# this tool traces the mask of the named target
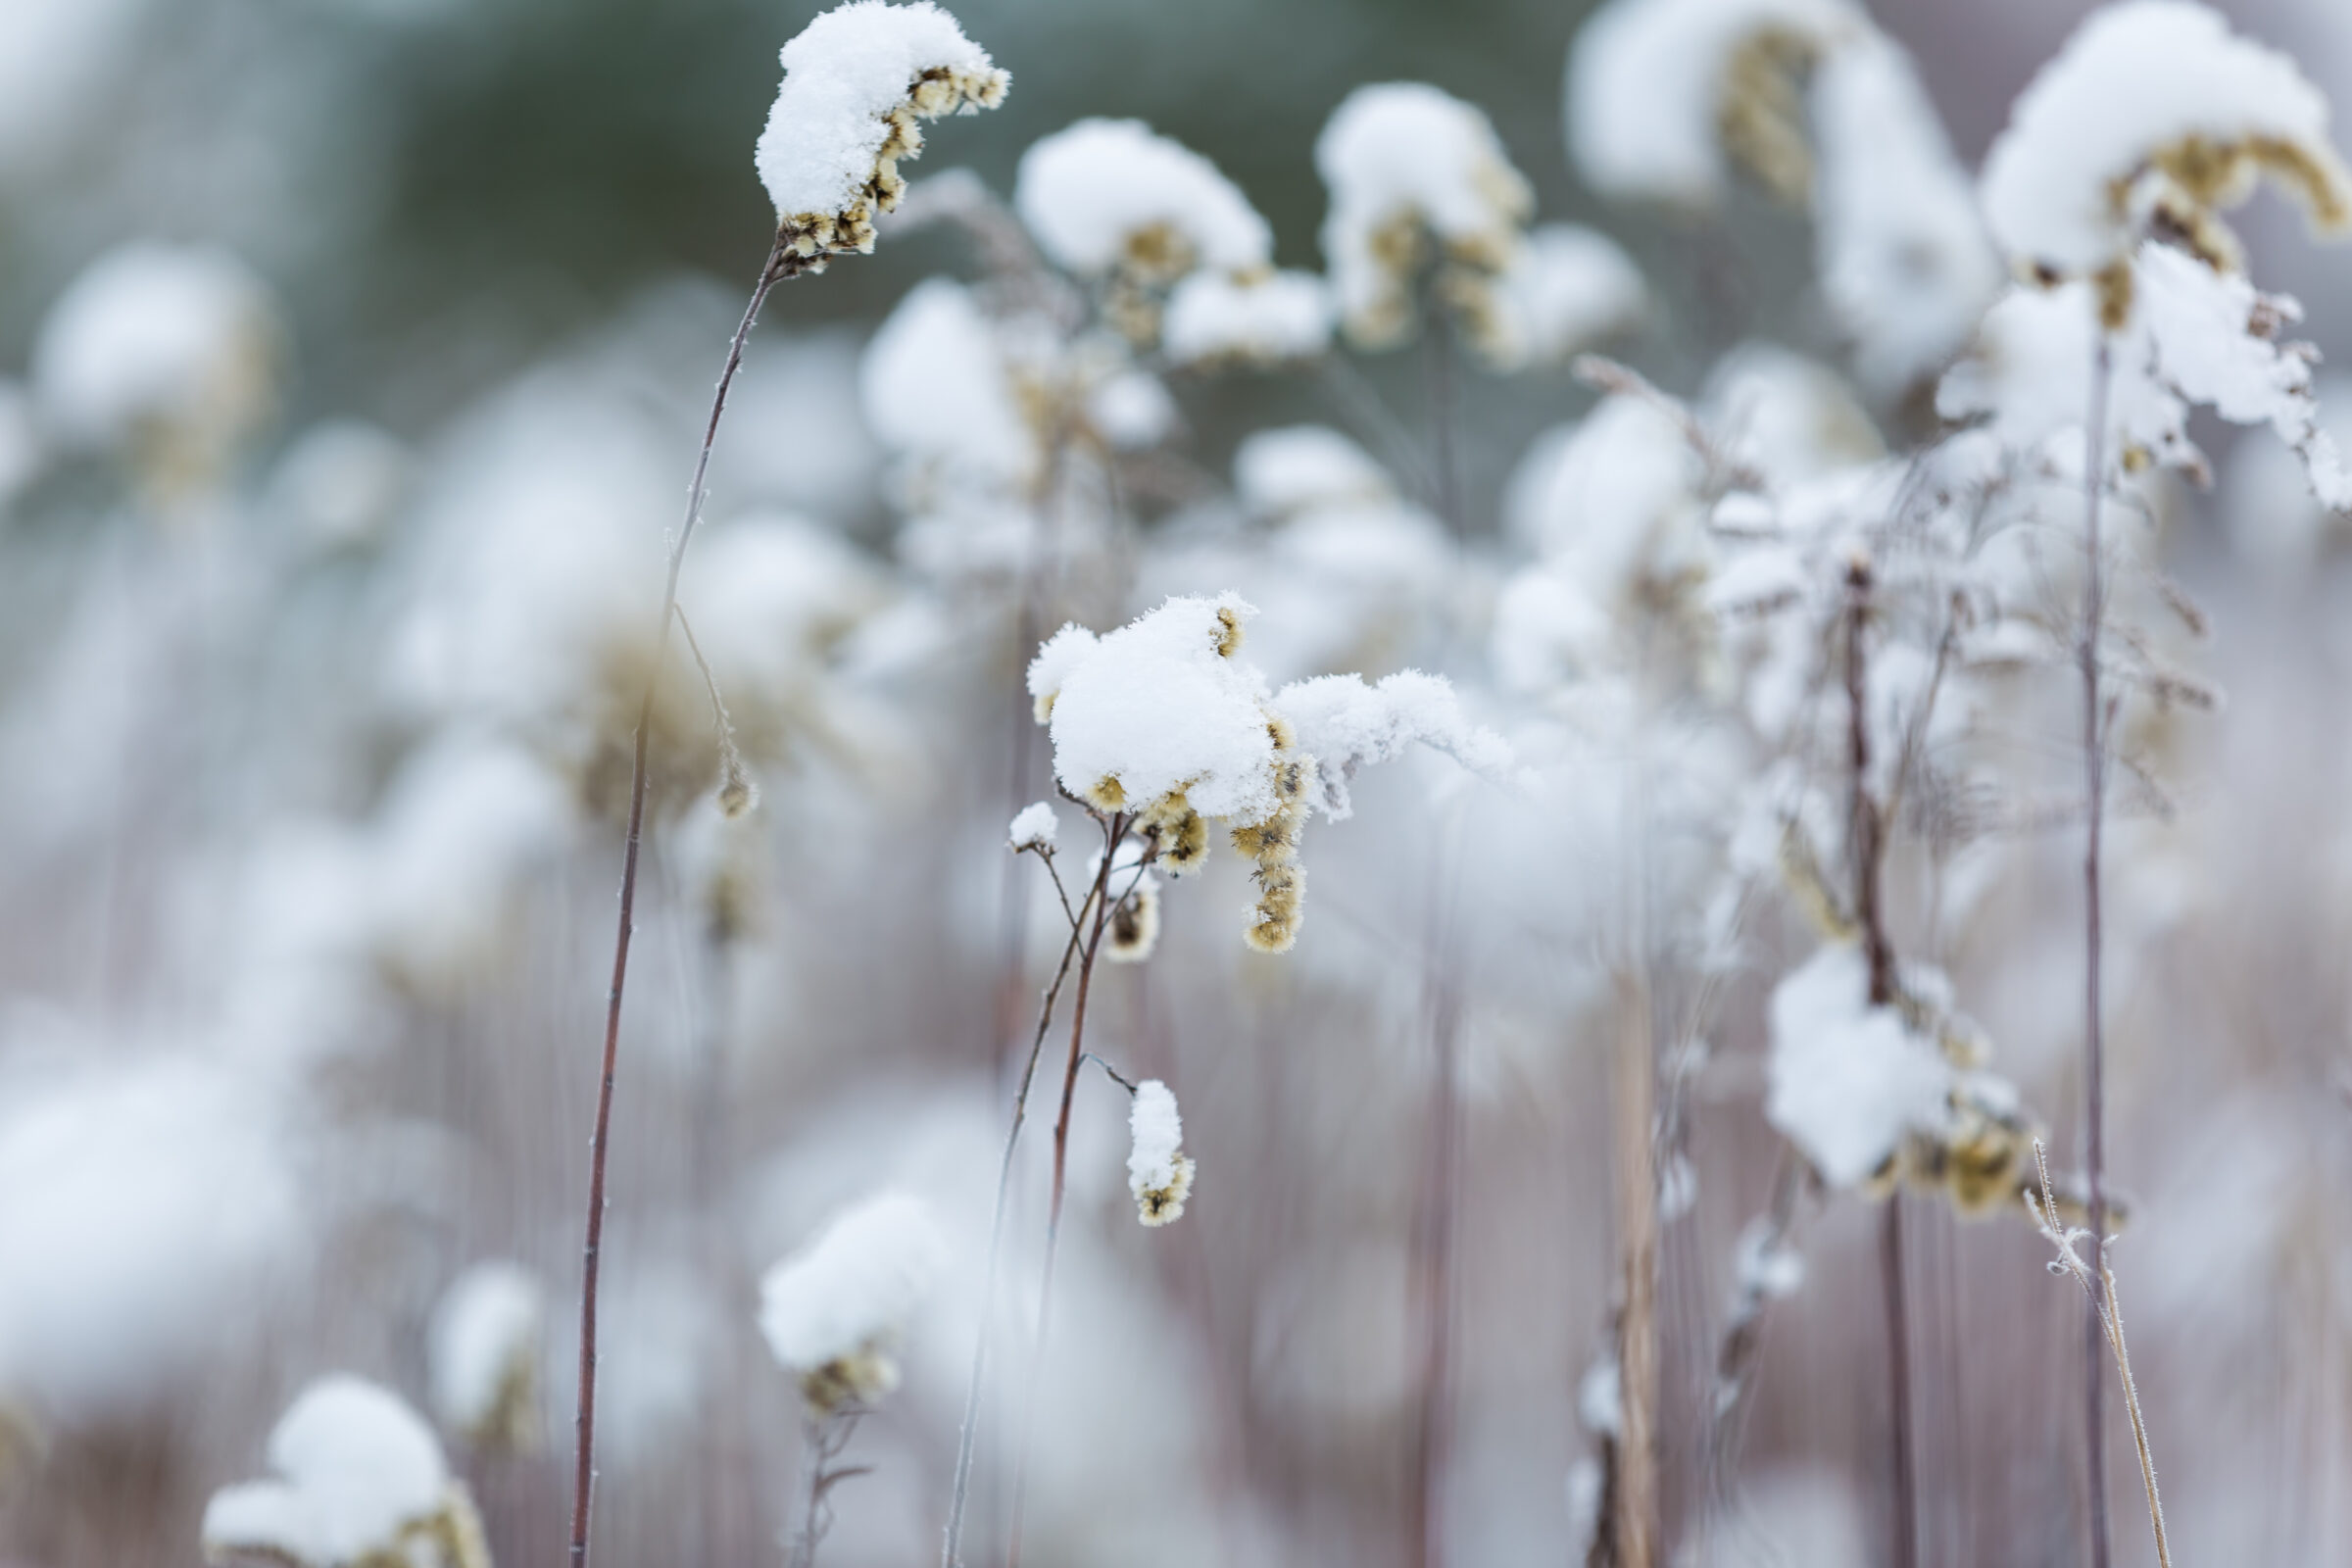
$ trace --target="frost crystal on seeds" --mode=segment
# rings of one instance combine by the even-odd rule
[[[435,1313],[428,1345],[434,1411],[446,1427],[476,1442],[518,1450],[536,1442],[535,1383],[544,1312],[543,1291],[535,1277],[515,1263],[490,1259],[470,1266],[448,1288]]]
[[[2094,12],[2019,97],[2009,123],[1987,153],[1982,184],[1984,206],[1994,236],[2012,259],[2051,278],[2099,275],[2129,258],[2135,240],[2158,215],[2217,262],[2233,256],[2234,244],[2214,214],[2247,198],[2257,178],[2268,173],[2295,196],[2323,229],[2339,229],[2352,220],[2352,177],[2329,142],[2328,103],[2287,56],[2232,34],[2220,14],[2187,0],[2132,0]]]
[[[1161,345],[1172,364],[1183,366],[1248,365],[1268,366],[1315,358],[1328,349],[1334,314],[1329,291],[1319,276],[1285,270],[1237,276],[1200,270],[1186,278],[1172,290],[1161,323]]]
[[[313,1382],[286,1410],[269,1439],[268,1461],[281,1479],[226,1487],[212,1496],[201,1531],[207,1555],[215,1561],[237,1555],[274,1556],[318,1568],[336,1568],[371,1561],[410,1561],[409,1544],[419,1544],[456,1500],[439,1444],[420,1418],[394,1394],[367,1380],[339,1373]]]
[[[1130,1186],[1142,1224],[1154,1227],[1166,1225],[1181,1216],[1195,1178],[1195,1161],[1181,1151],[1182,1131],[1177,1100],[1164,1083],[1156,1079],[1141,1082],[1132,1098],[1130,1116],[1132,1143],[1128,1163]]]
[[[1449,269],[1445,291],[1457,301],[1508,267],[1521,241],[1520,227],[1533,207],[1532,191],[1509,161],[1485,113],[1428,84],[1406,82],[1359,86],[1336,109],[1317,140],[1314,161],[1331,198],[1321,237],[1341,318],[1350,338],[1367,347],[1393,346],[1410,332],[1413,318],[1412,284],[1424,261],[1440,261]]]
[[[840,1212],[814,1241],[770,1268],[761,1281],[760,1328],[777,1361],[800,1376],[802,1392],[811,1409],[822,1414],[874,1399],[896,1388],[900,1372],[891,1352],[947,1264],[947,1245],[926,1203],[906,1194],[883,1194]]]
[[[1322,676],[1292,684],[1278,693],[1275,706],[1296,726],[1300,747],[1317,760],[1324,811],[1333,821],[1353,814],[1348,784],[1360,766],[1392,760],[1417,741],[1452,757],[1472,772],[1494,781],[1507,777],[1512,765],[1511,748],[1498,734],[1469,722],[1450,684],[1442,677],[1406,669],[1369,685],[1358,675]]]
[[[1911,1132],[1935,1132],[1946,1122],[1953,1072],[1934,1044],[1917,1036],[1893,1007],[1869,1004],[1868,963],[1857,947],[1831,944],[1778,984],[1770,1005],[1771,1048],[1767,1065],[1766,1117],[1803,1152],[1832,1187],[1860,1186],[1896,1154]]]
[[[2311,489],[2324,505],[2340,512],[2352,506],[2352,481],[2332,439],[2322,427],[2313,389],[2316,350],[2278,337],[2302,313],[2292,299],[2260,294],[2241,275],[2217,271],[2186,252],[2149,242],[2134,256],[2130,272],[2130,313],[2111,336],[2113,368],[2107,434],[2129,463],[2149,464],[2206,477],[2206,462],[2187,434],[2190,406],[2207,406],[2234,424],[2268,423],[2302,460]],[[1937,391],[1937,411],[1948,418],[1981,418],[2008,447],[2030,452],[2080,428],[2088,400],[2092,344],[2100,328],[2094,285],[2080,280],[2045,290],[2014,288],[1987,312],[1969,355],[1946,373]]]
[[[906,186],[895,165],[919,153],[923,140],[916,121],[997,106],[1010,81],[946,12],[927,0],[897,6],[882,0],[854,0],[815,18],[780,51],[784,76],[755,153],[758,172],[796,254],[818,267],[828,254],[872,249],[874,217],[895,208]]]
[[[1025,808],[1012,818],[1009,830],[1009,845],[1014,851],[1033,850],[1051,850],[1055,844],[1057,832],[1057,819],[1050,802],[1039,801]]]
[[[1048,257],[1065,270],[1086,277],[1119,270],[1163,286],[1203,268],[1236,274],[1262,270],[1271,260],[1272,232],[1249,201],[1209,161],[1135,120],[1086,119],[1032,145],[1020,160],[1013,198],[1015,209]]]

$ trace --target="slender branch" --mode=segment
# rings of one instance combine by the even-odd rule
[[[2038,1199],[2030,1187],[2024,1199],[2042,1236],[2052,1244],[2056,1255],[2049,1265],[2052,1273],[2073,1277],[2082,1288],[2115,1360],[2134,1438],[2160,1568],[2171,1568],[2169,1537],[2163,1515],[2149,1438],[2129,1358],[2113,1273],[2103,1262],[2103,1246],[2099,1251],[2101,1272],[2095,1278],[2075,1248],[2094,1234],[2080,1228],[2062,1229],[2059,1224],[2060,1207],[2049,1172],[2045,1145],[2036,1137],[2034,1147],[2040,1191]]]
[[[2083,870],[2085,908],[2084,1152],[2091,1261],[2088,1288],[2091,1298],[2084,1325],[2085,1362],[2083,1393],[2091,1568],[2109,1568],[2112,1551],[2107,1500],[2102,1381],[2098,1366],[2106,1271],[2105,1239],[2101,864],[2105,779],[2099,649],[2105,598],[2100,512],[2103,491],[2104,438],[2112,373],[2112,353],[2106,333],[2100,330],[2094,355],[2085,433],[2083,622],[2078,652],[2082,691],[2082,747],[2085,792],[2086,843]]]
[[[809,1419],[805,1438],[807,1481],[803,1528],[788,1557],[787,1568],[813,1568],[817,1548],[832,1523],[830,1494],[836,1486],[871,1469],[863,1465],[833,1468],[833,1462],[845,1450],[865,1409],[856,1404],[820,1419]]]
[[[1083,1051],[1083,1038],[1095,963],[1109,915],[1126,895],[1113,901],[1106,888],[1118,845],[1125,837],[1130,817],[1114,811],[1104,820],[1104,845],[1092,895],[1094,915],[1081,956],[1068,1057],[1054,1131],[1053,1178],[1040,1289],[1039,1319],[1031,1360],[1029,1396],[1022,1412],[1011,1501],[1006,1568],[1019,1568],[1028,1469],[1045,1353],[1052,1318],[1052,1291],[1065,1192],[1068,1132]],[[1131,892],[1144,870],[1140,863],[1127,891]]]
[[[746,313],[734,335],[714,394],[689,491],[683,524],[671,544],[654,662],[637,721],[613,966],[609,994],[600,1084],[592,1137],[582,1276],[575,1462],[568,1557],[572,1568],[586,1568],[593,1486],[597,1314],[611,1114],[648,785],[648,751],[661,664],[677,606],[677,588],[684,556],[700,517],[709,465],[730,387],[760,310],[773,286],[800,271],[800,260],[779,235],[762,266]]]
[[[943,1545],[942,1568],[956,1568],[976,1440],[978,1412],[993,1323],[997,1281],[1011,1174],[1029,1097],[1057,1000],[1083,940],[1082,907],[1071,912],[1065,893],[1062,906],[1071,916],[1071,929],[1054,978],[1044,994],[1030,1049],[1015,1097],[1000,1168],[981,1300],[981,1315],[961,1427],[950,1511]],[[1089,904],[1101,895],[1108,858],[1087,895]],[[1057,892],[1062,888],[1056,872],[1054,879]],[[1052,872],[1052,857],[1043,857]]]

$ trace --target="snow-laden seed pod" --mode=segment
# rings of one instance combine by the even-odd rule
[[[872,250],[875,218],[896,208],[906,185],[896,167],[922,149],[918,121],[998,106],[1010,79],[945,11],[926,0],[900,6],[881,0],[854,0],[814,19],[780,51],[784,76],[756,151],[756,167],[776,210],[780,232],[806,270],[819,270],[829,255]]]
[[[911,1318],[946,1267],[947,1244],[927,1204],[906,1194],[883,1194],[840,1212],[814,1241],[771,1267],[761,1281],[760,1328],[778,1361],[797,1375],[809,1411],[820,1416],[871,1402],[897,1388],[901,1373],[894,1352]]]
[[[1139,1221],[1149,1227],[1164,1226],[1181,1217],[1197,1172],[1194,1159],[1181,1150],[1182,1130],[1178,1104],[1172,1093],[1162,1081],[1154,1079],[1141,1082],[1132,1098],[1130,1120],[1132,1145],[1128,1164],[1130,1188],[1138,1206]]]
[[[434,1411],[445,1426],[481,1447],[520,1453],[532,1451],[539,1439],[537,1397],[538,1364],[544,1316],[543,1293],[536,1277],[515,1263],[493,1259],[472,1264],[452,1283],[436,1308],[428,1343]]]

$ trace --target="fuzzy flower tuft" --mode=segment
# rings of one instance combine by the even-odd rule
[[[1186,278],[1171,292],[1161,323],[1161,344],[1171,364],[1188,367],[1269,367],[1316,358],[1329,348],[1333,312],[1330,294],[1322,279],[1308,273],[1285,270],[1233,275],[1201,270]]]
[[[928,1206],[910,1195],[882,1194],[840,1212],[814,1241],[770,1268],[761,1281],[760,1328],[778,1361],[797,1376],[810,1411],[821,1416],[874,1400],[896,1388],[901,1374],[893,1353],[911,1317],[947,1266],[947,1245]]]
[[[208,1561],[266,1557],[315,1568],[358,1568],[362,1564],[392,1562],[488,1568],[478,1519],[463,1488],[451,1479],[439,1445],[422,1419],[392,1392],[355,1376],[336,1374],[315,1381],[291,1403],[270,1434],[267,1454],[279,1479],[229,1486],[215,1494],[205,1511],[201,1536]]]
[[[2233,34],[2220,14],[2188,0],[2131,0],[2094,13],[2019,97],[2008,126],[1987,153],[1982,183],[1984,210],[1996,240],[2015,262],[2045,281],[2088,277],[2127,287],[2129,261],[2138,237],[2154,228],[2178,234],[2217,266],[2234,266],[2237,246],[2217,214],[2245,200],[2265,174],[2279,183],[2325,232],[2352,226],[2352,175],[2328,140],[2328,105],[2289,57]],[[2129,303],[2102,287],[2111,327]]]
[[[1057,818],[1050,803],[1041,801],[1030,804],[1014,816],[1010,824],[1008,838],[1009,847],[1015,852],[1031,850],[1050,853],[1055,845],[1057,834]]]
[[[995,107],[1004,99],[1010,77],[965,36],[954,18],[928,0],[898,6],[883,0],[855,0],[816,17],[780,51],[785,75],[755,152],[758,171],[776,211],[780,228],[807,270],[815,270],[828,255],[872,250],[875,216],[895,209],[906,187],[896,164],[918,154],[923,142],[917,121]]]
[[[428,1345],[434,1410],[445,1426],[484,1447],[526,1452],[538,1442],[537,1370],[544,1312],[543,1293],[537,1279],[519,1264],[488,1259],[470,1266],[448,1288],[434,1315]]]
[[[1178,1103],[1164,1082],[1154,1079],[1142,1082],[1133,1095],[1130,1117],[1132,1144],[1128,1164],[1131,1191],[1137,1203],[1140,1222],[1150,1227],[1165,1226],[1181,1216],[1193,1186],[1196,1162],[1181,1150],[1182,1132]]]
[[[1512,264],[1533,203],[1531,188],[1510,162],[1485,113],[1428,84],[1403,82],[1359,86],[1337,108],[1318,138],[1314,161],[1331,196],[1322,241],[1344,329],[1364,348],[1392,347],[1411,334],[1414,317],[1413,289],[1425,264],[1442,267],[1441,288],[1457,306]]]
[[[1163,287],[1200,269],[1247,274],[1270,265],[1272,231],[1245,195],[1206,159],[1136,120],[1085,119],[1033,144],[1021,158],[1015,183],[1014,208],[1051,261],[1075,274],[1091,277],[1118,271]]]

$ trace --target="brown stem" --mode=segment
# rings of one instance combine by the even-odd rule
[[[1848,566],[1844,652],[1844,672],[1849,710],[1848,739],[1850,777],[1849,858],[1855,882],[1854,900],[1868,965],[1868,1001],[1873,1007],[1888,1006],[1895,999],[1893,952],[1885,925],[1882,890],[1886,825],[1868,784],[1871,761],[1868,701],[1866,633],[1873,581],[1869,563],[1858,558]],[[1888,1367],[1894,1568],[1914,1568],[1917,1551],[1917,1496],[1913,1458],[1914,1444],[1908,1316],[1905,1290],[1900,1189],[1888,1195],[1881,1224],[1881,1264]]]
[[[2104,437],[2112,368],[2111,347],[2102,329],[2094,353],[2085,442],[2085,565],[2082,632],[2078,654],[2083,695],[2082,726],[2087,834],[2083,870],[2085,906],[2084,1148],[2090,1257],[2089,1302],[2084,1321],[2084,1402],[2087,1509],[2090,1532],[2090,1568],[2110,1568],[2111,1544],[2107,1502],[2103,1389],[2100,1371],[2104,1295],[2104,1131],[2101,863],[2105,780],[2099,648],[2105,591],[2099,522],[2103,488]]]
[[[1052,1290],[1065,1192],[1067,1142],[1076,1084],[1083,1057],[1083,1041],[1092,975],[1108,916],[1117,902],[1107,898],[1106,885],[1118,845],[1125,836],[1129,817],[1115,811],[1105,823],[1103,857],[1091,893],[1095,913],[1081,955],[1069,1052],[1054,1131],[1053,1179],[1040,1290],[1039,1323],[1032,1352],[1029,1396],[1022,1414],[1010,1508],[1006,1568],[1019,1568],[1027,1480],[1036,1407],[1040,1395],[1044,1357],[1052,1317]]]
[[[648,749],[661,663],[675,614],[680,568],[701,513],[705,479],[728,393],[759,312],[772,287],[801,270],[798,258],[779,234],[764,263],[719,377],[690,487],[683,524],[671,546],[653,665],[636,727],[617,931],[603,1048],[601,1076],[592,1139],[581,1293],[575,1462],[568,1557],[573,1568],[586,1568],[593,1485],[597,1314],[611,1114],[648,782]]]
[[[1657,1215],[1653,1135],[1655,1104],[1652,998],[1645,970],[1620,978],[1617,1066],[1617,1200],[1624,1279],[1618,1328],[1620,1410],[1613,1511],[1615,1568],[1653,1568],[1663,1559],[1662,1519],[1657,1458],[1657,1396],[1659,1369],[1657,1327]]]

